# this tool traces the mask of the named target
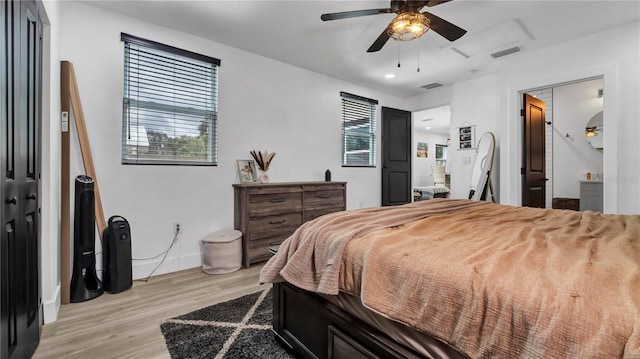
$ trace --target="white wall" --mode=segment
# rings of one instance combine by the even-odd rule
[[[128,219],[132,229],[132,250],[134,258],[149,257],[166,250],[172,239],[172,223],[183,222],[183,235],[157,274],[200,266],[199,240],[207,233],[219,229],[233,227],[233,184],[236,180],[235,159],[249,159],[252,148],[277,152],[269,172],[272,182],[324,180],[324,170],[331,169],[334,181],[347,181],[347,208],[378,206],[381,201],[379,155],[377,168],[341,168],[340,163],[340,90],[379,100],[381,106],[407,109],[406,100],[371,90],[217,43],[76,2],[45,2],[47,11],[58,19],[52,22],[54,37],[51,50],[51,112],[43,122],[45,127],[43,145],[51,154],[42,158],[49,177],[45,180],[49,198],[43,201],[50,211],[43,223],[43,254],[43,300],[47,303],[59,303],[59,276],[48,274],[58,270],[59,232],[59,138],[59,60],[68,60],[74,65],[90,144],[106,217],[118,214]],[[120,32],[127,33],[222,59],[219,75],[219,164],[215,167],[121,165],[121,120],[123,63],[123,46],[120,40]],[[72,143],[71,177],[84,173],[78,142]],[[141,278],[150,273],[158,261],[135,261],[134,278]],[[45,320],[55,320],[53,311]]]
[[[470,186],[472,165],[476,154],[474,149],[468,150],[459,149],[458,127],[462,126],[475,125],[475,145],[484,132],[493,132],[496,138],[496,149],[492,179],[494,189],[498,198],[500,159],[498,148],[500,142],[499,135],[499,125],[497,120],[498,104],[498,90],[496,75],[486,75],[425,93],[409,99],[411,109],[419,110],[424,108],[433,107],[438,104],[451,104],[451,144],[448,150],[448,170],[451,175],[450,198],[468,198]]]
[[[56,319],[60,305],[60,279],[59,244],[60,223],[59,219],[60,193],[60,123],[59,119],[60,107],[59,91],[60,85],[60,70],[58,50],[59,44],[58,26],[59,22],[59,3],[55,1],[38,2],[41,17],[45,25],[43,31],[43,59],[42,70],[43,74],[42,111],[42,141],[41,196],[41,274],[43,311],[45,324]]]
[[[585,128],[587,123],[594,115],[602,110],[603,99],[597,97],[597,90],[603,87],[603,79],[598,79],[553,88],[553,112],[554,118],[553,125],[554,129],[553,142],[553,180],[554,188],[553,193],[554,197],[579,198],[579,180],[584,179],[586,173],[591,172],[595,178],[595,174],[602,170],[603,160],[603,154],[589,145],[585,136]]]
[[[428,91],[421,95],[415,96],[409,99],[409,104],[413,112],[418,111],[440,107],[450,105],[453,95],[453,86],[449,86],[439,87]]]
[[[504,126],[502,130],[501,165],[510,170],[501,172],[501,193],[505,203],[519,204],[521,195],[520,174],[521,158],[519,150],[521,146],[521,123],[518,119],[520,103],[518,91],[582,79],[603,76],[606,95],[604,99],[605,121],[607,128],[604,135],[605,148],[604,159],[605,184],[604,189],[604,211],[608,213],[640,213],[640,143],[636,140],[640,134],[640,110],[637,100],[640,96],[640,76],[638,63],[640,63],[640,31],[638,21],[528,54],[517,55],[505,62],[504,70],[500,72],[499,83],[501,104],[499,117]]]
[[[532,52],[510,55],[500,60],[501,67],[499,73],[455,84],[450,101],[445,98],[437,99],[445,103],[450,102],[452,106],[452,134],[459,124],[466,121],[478,126],[476,132],[491,131],[496,135],[498,150],[495,161],[499,182],[493,181],[500,203],[519,205],[521,201],[521,178],[522,144],[519,91],[546,87],[567,82],[600,76],[604,77],[605,142],[604,163],[605,180],[604,193],[605,199],[604,210],[609,213],[640,213],[640,142],[636,140],[640,135],[640,109],[638,103],[640,92],[640,29],[638,21],[629,24]],[[459,197],[465,193],[464,171],[470,176],[470,166],[462,165],[463,151],[451,150],[450,154],[453,161],[451,172],[457,174],[452,179],[452,197]],[[411,110],[422,109],[431,96],[431,92],[409,99]],[[458,144],[452,139],[453,148]]]
[[[468,198],[471,182],[471,173],[476,154],[475,149],[468,150],[459,148],[458,126],[475,126],[475,146],[484,132],[493,132],[496,139],[496,153],[494,159],[492,180],[494,190],[500,185],[497,181],[500,165],[498,150],[500,141],[497,129],[499,128],[496,113],[498,109],[497,84],[495,74],[453,85],[453,89],[451,134],[451,146],[449,151],[450,165],[451,178],[451,198]]]
[[[432,166],[436,166],[436,144],[446,145],[447,139],[448,137],[443,135],[431,133],[426,130],[422,131],[414,130],[414,139],[412,145],[412,176],[413,180],[412,184],[415,186],[429,186],[433,185]],[[417,142],[424,142],[428,144],[428,157],[426,158],[417,157]]]

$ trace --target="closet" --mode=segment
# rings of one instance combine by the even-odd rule
[[[0,358],[28,358],[33,354],[38,344],[42,324],[40,282],[40,206],[39,202],[40,160],[41,85],[42,29],[36,4],[34,0],[12,1],[3,0],[0,4],[0,15],[2,19],[0,31],[0,99],[1,103],[0,130],[1,143],[0,154],[0,196],[2,203],[0,210],[2,229],[0,233],[0,303],[1,311],[0,334]]]

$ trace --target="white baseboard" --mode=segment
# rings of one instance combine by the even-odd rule
[[[163,274],[201,266],[201,253],[194,254],[179,257],[167,258],[153,275]],[[55,294],[51,300],[43,302],[43,316],[44,324],[52,323],[57,320],[61,303],[61,286],[59,282],[55,289]],[[133,279],[141,279],[146,278],[161,261],[158,260],[154,261],[149,261],[138,264],[134,263],[132,267],[133,275]]]
[[[161,274],[169,273],[201,266],[201,253],[195,253],[197,254],[186,255],[178,257],[168,257],[153,274],[153,276]],[[161,259],[151,261],[133,261],[132,271],[133,279],[144,279],[161,263]]]
[[[61,304],[61,287],[59,282],[55,289],[55,293],[53,299],[50,301],[43,302],[43,308],[44,324],[52,323],[57,320],[57,318]]]

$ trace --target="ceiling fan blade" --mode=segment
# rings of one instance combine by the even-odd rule
[[[426,11],[422,13],[427,16],[430,20],[430,28],[434,31],[450,41],[454,41],[458,39],[464,35],[467,31],[429,12]]]
[[[323,14],[321,16],[321,20],[325,21],[342,19],[349,18],[381,14],[394,12],[389,8],[384,8],[382,9],[377,9],[359,10],[343,12]]]
[[[426,4],[424,4],[428,7],[430,7],[438,5],[451,1],[452,0],[442,0],[440,1],[426,1]]]
[[[389,40],[390,36],[388,33],[388,31],[386,27],[384,30],[374,42],[367,51],[368,52],[376,52],[382,49],[382,48],[386,43]]]

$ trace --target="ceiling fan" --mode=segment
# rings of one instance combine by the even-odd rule
[[[326,21],[381,14],[394,13],[399,14],[389,24],[369,48],[366,52],[375,52],[380,50],[390,38],[400,41],[408,41],[418,38],[424,34],[427,30],[431,29],[445,38],[450,41],[455,41],[466,33],[465,30],[427,11],[421,13],[420,10],[425,6],[430,7],[451,1],[452,0],[434,1],[391,0],[389,8],[360,10],[323,14],[321,20]]]

